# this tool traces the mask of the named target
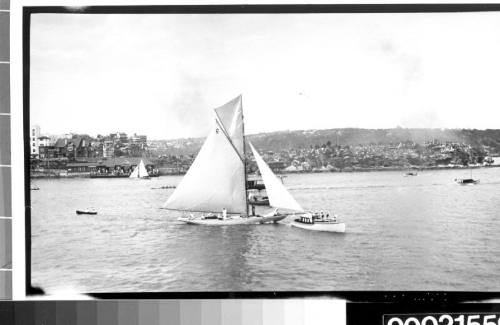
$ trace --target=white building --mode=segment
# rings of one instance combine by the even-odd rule
[[[38,139],[38,143],[39,147],[44,146],[50,146],[52,143],[52,139],[47,136],[40,136]]]
[[[114,156],[114,141],[112,140],[105,140],[103,144],[103,157],[106,158],[113,158]]]
[[[32,125],[34,126],[31,126],[30,135],[30,154],[38,156],[39,154],[39,143],[40,131],[40,127],[36,125]]]

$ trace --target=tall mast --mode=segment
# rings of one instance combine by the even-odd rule
[[[243,112],[242,95],[240,95],[241,106],[242,122],[243,145],[243,153],[244,173],[244,180],[245,184],[244,185],[245,193],[245,197],[246,213],[248,217],[249,215],[248,193],[247,191],[247,167],[246,146],[246,140],[244,126],[244,116]]]

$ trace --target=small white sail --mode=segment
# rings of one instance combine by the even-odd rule
[[[242,96],[240,95],[224,105],[214,109],[218,118],[236,150],[237,150],[242,160],[244,157],[243,119],[242,102]]]
[[[130,175],[129,178],[138,178],[139,176],[139,166],[136,166],[133,171]]]
[[[244,164],[222,130],[218,121],[215,121],[215,127],[210,133],[193,163],[188,171],[165,204],[164,207],[168,209],[187,211],[212,212],[221,212],[224,207],[228,213],[246,213],[246,197]]]
[[[303,209],[291,195],[287,190],[282,183],[280,179],[277,178],[255,149],[251,143],[249,143],[257,164],[264,183],[266,188],[266,192],[269,199],[270,206],[277,208],[285,209],[303,212]]]
[[[133,171],[130,175],[129,177],[132,178],[138,178],[149,177],[149,175],[142,159],[141,159],[140,163],[135,167]]]
[[[149,175],[146,168],[145,167],[143,160],[141,160],[138,166],[138,177],[149,177]]]

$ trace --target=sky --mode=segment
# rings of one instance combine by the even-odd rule
[[[186,15],[164,14],[34,14],[31,21],[30,123],[40,125],[42,134],[84,133],[94,135],[120,131],[147,135],[149,139],[169,139],[205,136],[213,125],[213,109],[242,94],[246,134],[284,130],[342,128],[350,127],[371,128],[500,128],[499,110],[500,106],[500,13],[328,14],[239,15],[234,14]]]

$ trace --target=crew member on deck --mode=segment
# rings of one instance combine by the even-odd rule
[[[224,221],[227,217],[227,212],[226,208],[223,208],[222,211],[222,217]]]

